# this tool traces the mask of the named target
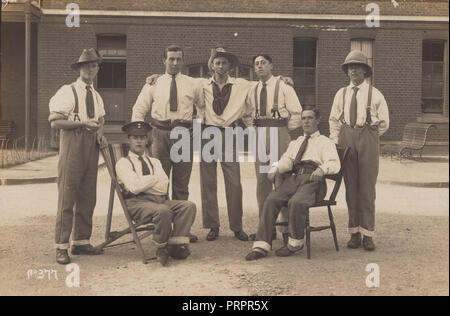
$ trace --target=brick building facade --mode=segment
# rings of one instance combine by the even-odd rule
[[[448,1],[397,1],[398,7],[390,1],[239,0],[187,1],[172,0],[132,1],[119,0],[76,1],[81,10],[80,27],[66,27],[66,4],[73,1],[44,0],[32,2],[30,77],[30,135],[50,135],[50,127],[47,120],[49,99],[61,85],[75,80],[77,74],[68,66],[78,58],[83,48],[97,47],[106,58],[97,82],[97,87],[105,99],[109,132],[113,134],[122,123],[130,120],[132,107],[148,75],[163,72],[162,53],[165,46],[175,43],[185,48],[186,73],[193,75],[206,75],[205,65],[211,48],[220,43],[240,57],[241,66],[236,71],[241,76],[253,78],[250,68],[252,55],[262,52],[270,54],[274,60],[274,73],[293,77],[302,103],[317,105],[324,117],[320,130],[328,135],[327,120],[335,92],[349,81],[340,66],[351,47],[360,47],[370,55],[374,70],[374,84],[385,96],[390,110],[391,128],[382,138],[383,142],[400,141],[405,123],[414,121],[431,122],[439,128],[430,134],[432,144],[448,146]],[[26,12],[26,4],[11,3],[2,11],[1,74],[0,120],[14,120],[18,127],[16,137],[25,133],[23,114],[24,94],[24,23],[20,14],[19,4]],[[380,27],[368,28],[366,24],[366,5],[372,2],[377,3],[380,9]]]

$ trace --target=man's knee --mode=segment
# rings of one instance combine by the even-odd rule
[[[190,201],[185,201],[184,204],[186,212],[186,213],[190,215],[188,216],[195,217],[197,208],[196,209],[196,204]]]

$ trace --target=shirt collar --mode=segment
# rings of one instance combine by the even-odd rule
[[[139,155],[135,153],[130,150],[129,149],[129,154],[130,158],[133,158],[138,160],[139,159]],[[146,155],[145,153],[141,156],[145,157]]]
[[[80,78],[78,78],[76,82],[77,85],[81,88],[85,89],[88,84],[87,84]],[[88,85],[92,88],[91,89],[95,88],[93,87],[93,83],[92,83]]]
[[[265,82],[266,84],[267,85],[268,85],[275,80],[275,78],[273,75]],[[259,80],[259,82],[262,86],[263,83],[262,80]]]
[[[178,72],[175,76],[176,80],[177,79],[181,76],[181,72]],[[167,73],[167,72],[164,74],[170,78],[172,78],[172,75]]]
[[[320,131],[318,129],[315,133],[311,134],[311,138],[315,138],[319,136],[320,135]],[[306,134],[304,134],[304,137],[306,137]]]
[[[360,89],[358,90],[365,89],[368,85],[368,84],[365,79],[361,84],[357,86]],[[354,88],[352,87],[356,87],[355,86],[351,81],[349,86],[351,90],[352,89]]]
[[[230,76],[228,76],[226,84],[234,84],[235,82],[235,78],[233,78]],[[213,75],[209,80],[209,84],[212,84],[213,82],[217,84],[217,83]]]

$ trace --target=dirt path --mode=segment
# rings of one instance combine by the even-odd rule
[[[334,250],[331,235],[328,231],[312,234],[312,260],[307,260],[305,252],[289,258],[279,258],[274,255],[256,262],[246,262],[244,258],[251,246],[251,242],[243,243],[232,237],[232,233],[224,228],[219,239],[213,243],[204,240],[205,233],[197,221],[192,231],[200,236],[200,242],[191,246],[192,254],[186,261],[172,261],[170,267],[161,267],[155,260],[144,266],[133,246],[125,246],[108,250],[104,255],[95,257],[73,257],[73,261],[80,265],[81,288],[67,288],[64,280],[69,273],[55,263],[52,247],[54,217],[42,216],[27,219],[22,225],[7,226],[0,229],[0,295],[20,294],[25,295],[219,295],[436,295],[449,295],[449,255],[448,218],[383,214],[378,217],[377,251],[370,253],[359,250],[349,250],[344,247],[347,237],[345,232],[346,216],[345,211],[341,209],[336,212],[339,241],[342,248],[339,253]],[[381,280],[380,287],[376,289],[366,288],[365,281],[367,274],[365,268],[368,263],[376,263],[380,266]],[[29,269],[40,269],[57,270],[58,280],[26,278]],[[94,243],[102,240],[104,216],[95,217],[95,230]],[[325,214],[316,213],[312,220],[318,224],[327,220]],[[117,227],[125,224],[121,217],[115,217],[114,222]],[[150,242],[145,242],[146,248],[151,255],[155,251]],[[222,222],[226,223],[225,210],[221,208]],[[251,214],[246,214],[245,223],[251,223]],[[248,231],[254,231],[255,225],[246,227]],[[281,240],[274,243],[275,248],[280,246]]]

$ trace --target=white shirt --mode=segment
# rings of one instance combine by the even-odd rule
[[[178,102],[177,111],[174,112],[170,111],[170,89],[173,76],[166,73],[157,79],[156,83],[153,85],[145,84],[140,93],[133,107],[132,121],[144,121],[146,115],[151,109],[151,118],[158,120],[173,120],[177,119],[186,120],[192,120],[193,108],[194,104],[198,104],[200,89],[199,82],[194,78],[178,73],[175,77],[177,88],[177,94]]]
[[[227,105],[222,115],[217,115],[213,108],[213,102],[214,98],[213,91],[213,82],[215,82],[214,77],[207,79],[201,79],[201,89],[202,96],[199,108],[199,118],[204,117],[204,123],[207,125],[226,127],[230,125],[235,121],[242,118],[247,127],[252,125],[252,118],[253,108],[249,98],[251,88],[256,84],[240,78],[233,78],[228,75],[227,84],[232,84],[231,94]]]
[[[74,121],[75,117],[74,113],[75,105],[75,97],[71,85],[63,85],[50,100],[49,105],[49,109],[50,113],[56,113],[64,115],[69,120]],[[90,120],[87,114],[86,103],[86,88],[87,84],[82,81],[79,77],[76,82],[74,82],[76,93],[77,91],[79,113],[78,114],[80,121],[83,122]],[[90,84],[93,94],[95,115],[93,119],[97,120],[104,116],[105,116],[104,104],[101,96],[94,88],[92,84]]]
[[[116,164],[116,170],[118,181],[124,185],[126,189],[134,194],[138,194],[143,192],[158,195],[164,195],[168,193],[169,180],[161,165],[160,161],[147,155],[142,156],[149,169],[152,174],[144,176],[142,172],[142,165],[138,155],[129,150],[129,156],[134,165],[135,171],[133,171],[133,167],[130,162],[126,157],[122,157]],[[153,166],[153,167],[149,164],[149,160]]]
[[[333,141],[325,136],[321,135],[319,131],[317,131],[311,135],[304,153],[301,160],[304,161],[309,160],[314,162],[323,170],[324,174],[335,174],[339,172],[341,166],[338,153],[337,152],[336,146]],[[293,168],[295,159],[302,144],[305,139],[305,136],[300,136],[295,140],[291,141],[286,152],[282,156],[278,162],[274,164],[280,173],[284,173],[292,170]]]
[[[288,118],[288,128],[291,130],[298,128],[302,125],[301,116],[302,107],[295,91],[292,87],[288,85],[281,80],[279,86],[278,107],[281,117]],[[275,91],[276,84],[280,77],[272,77],[266,81],[267,99],[266,117],[271,117],[271,109],[273,108]],[[256,108],[261,116],[260,107],[260,96],[263,85],[262,81],[259,81],[251,92],[250,100],[255,110],[256,115]],[[255,92],[256,94],[256,99],[257,103],[255,105]]]
[[[346,89],[345,102],[345,106],[342,104],[343,100],[343,94],[344,88],[341,88],[336,94],[333,103],[329,119],[330,131],[330,138],[336,143],[338,143],[338,138],[342,123],[339,120],[343,110],[345,123],[350,124],[350,106],[352,97],[354,92],[353,88],[355,85],[351,83]],[[378,126],[378,132],[381,137],[389,128],[389,116],[388,107],[385,98],[379,90],[374,87],[373,86],[371,104],[371,113],[372,125]],[[356,125],[361,126],[365,124],[367,115],[366,113],[368,98],[369,84],[365,81],[358,86],[359,89],[356,95],[357,103],[357,118]]]

